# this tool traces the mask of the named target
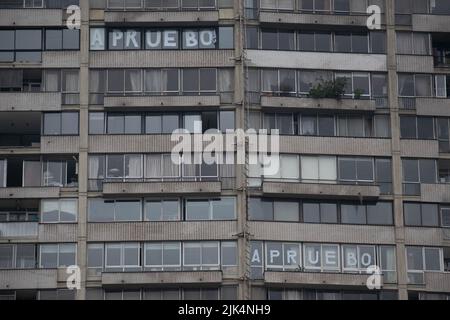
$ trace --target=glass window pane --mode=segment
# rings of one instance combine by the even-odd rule
[[[49,29],[51,30],[46,30],[45,35],[46,50],[60,50],[63,48],[62,39],[62,30],[53,30]]]
[[[277,221],[287,221],[298,222],[299,220],[299,203],[297,202],[275,201],[274,204],[274,220]]]
[[[361,205],[342,204],[341,207],[341,219],[342,223],[347,224],[366,224],[366,210],[365,206]]]
[[[15,46],[16,50],[41,50],[42,48],[42,31],[40,30],[16,30],[15,33]]]
[[[79,50],[80,44],[79,46],[80,41],[79,36],[79,30],[73,29],[74,30],[68,29],[63,29],[63,49],[68,50]]]
[[[367,205],[367,222],[368,224],[377,225],[392,225],[393,221],[392,204],[388,202],[378,202],[377,204],[373,205]]]
[[[186,220],[209,220],[210,218],[210,205],[209,201],[205,200],[187,200],[186,203]]]
[[[61,134],[66,135],[78,135],[78,130],[79,126],[78,121],[79,117],[77,112],[63,112],[61,115]]]
[[[78,212],[77,200],[60,200],[60,221],[63,222],[75,222],[77,219],[77,210]]]

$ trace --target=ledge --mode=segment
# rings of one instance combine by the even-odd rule
[[[105,108],[118,108],[141,107],[153,107],[157,108],[178,107],[212,106],[220,106],[220,96],[216,95],[211,96],[125,96],[105,96],[104,103]]]
[[[307,98],[287,97],[261,96],[261,107],[285,108],[308,109],[338,110],[359,111],[368,111],[372,112],[376,110],[375,100],[365,100],[343,99],[338,100],[336,99],[317,99]]]
[[[147,23],[160,24],[178,22],[190,22],[193,24],[198,25],[204,23],[218,23],[219,19],[219,11],[215,10],[207,11],[150,11],[121,11],[105,10],[104,17],[105,23]]]
[[[181,182],[177,181],[175,182],[107,182],[103,184],[103,195],[128,195],[151,194],[159,194],[163,193],[168,195],[189,194],[221,194],[221,185],[220,181],[190,182]]]
[[[58,187],[8,187],[6,188],[0,188],[0,198],[24,199],[27,198],[59,198],[60,194],[60,188]]]
[[[6,290],[17,289],[42,289],[57,288],[57,275],[58,271],[55,269],[21,269],[19,270],[0,270],[0,289]]]
[[[61,93],[57,92],[0,92],[0,111],[57,111],[61,110]]]
[[[361,199],[366,200],[375,200],[379,198],[380,190],[378,186],[370,185],[356,185],[334,184],[306,183],[273,182],[264,181],[263,184],[263,194],[268,195],[291,196],[308,196],[312,198],[323,199],[321,198],[334,199],[348,199],[357,200]]]
[[[267,284],[280,285],[285,286],[290,284],[294,285],[319,286],[330,288],[333,286],[340,287],[344,286],[347,287],[366,287],[366,282],[369,275],[359,274],[327,273],[299,272],[279,272],[265,271],[264,282]]]
[[[147,286],[166,284],[193,284],[197,285],[206,284],[217,284],[222,282],[222,271],[210,271],[186,272],[179,271],[181,272],[103,272],[101,278],[103,286],[141,285],[149,285]]]

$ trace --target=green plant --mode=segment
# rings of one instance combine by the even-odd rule
[[[359,100],[364,92],[362,89],[357,88],[357,89],[354,90],[354,98]]]
[[[325,98],[340,99],[344,95],[347,79],[343,78],[339,78],[335,80],[326,80],[320,79],[318,83],[310,89],[309,96],[316,99]]]

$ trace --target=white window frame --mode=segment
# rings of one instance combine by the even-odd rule
[[[158,269],[163,271],[168,268],[170,269],[179,268],[181,271],[182,263],[182,247],[181,242],[146,242],[148,243],[144,243],[144,268],[154,269]],[[166,246],[169,245],[174,245],[174,244],[178,246],[179,252],[179,264],[175,265],[173,265],[165,264],[164,259],[164,251]],[[151,265],[147,264],[147,248],[152,245],[156,245],[160,246],[161,252],[161,258],[162,264],[160,265]]]
[[[104,261],[105,269],[117,269],[119,268],[123,270],[121,271],[125,271],[125,269],[134,268],[141,268],[140,262],[141,258],[139,253],[138,258],[139,265],[125,265],[124,263],[125,255],[124,257],[125,247],[129,248],[133,248],[133,246],[137,245],[138,246],[133,249],[138,249],[140,253],[141,249],[141,246],[139,242],[135,242],[125,243],[121,242],[123,243],[106,243],[105,246],[105,257]],[[108,265],[108,248],[119,248],[120,250],[120,265],[114,266]]]

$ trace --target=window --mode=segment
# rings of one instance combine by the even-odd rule
[[[371,204],[367,205],[367,224],[372,225],[393,225],[393,214],[392,203],[388,202],[379,202],[375,204]]]
[[[217,88],[217,83],[216,69],[200,68],[202,69],[183,69],[182,75],[183,93],[192,94],[198,94],[201,92],[215,92]]]
[[[303,222],[308,223],[338,223],[337,205],[333,203],[306,202],[303,202]]]
[[[400,116],[401,133],[401,137],[407,139],[435,139],[434,128],[434,118],[429,117]]]
[[[42,244],[39,246],[40,258],[40,268],[52,268],[67,267],[76,264],[76,245],[68,243],[67,244],[61,243],[59,244]]]
[[[336,157],[316,156],[301,156],[301,176],[302,180],[308,180],[331,181],[336,181]]]
[[[25,269],[36,268],[36,248],[34,244],[0,244],[0,269]]]
[[[150,221],[173,221],[180,220],[180,200],[145,200],[145,220]]]
[[[430,42],[428,33],[404,32],[397,32],[397,53],[400,54],[426,55],[430,54]]]
[[[164,243],[144,243],[144,266],[147,270],[152,271],[165,270],[163,271],[177,270],[181,270],[181,242],[168,242]]]
[[[219,252],[219,242],[185,242],[183,248],[183,265],[186,270],[218,270],[220,257]]]
[[[367,268],[372,265],[376,265],[375,246],[363,245],[342,245],[343,264],[343,268],[344,272],[364,272],[365,274]]]
[[[104,263],[104,245],[102,244],[89,243],[87,246],[87,262],[88,268],[93,269],[97,269],[101,271],[103,269]]]
[[[41,200],[41,223],[53,223],[58,222],[62,223],[71,222],[76,222],[77,218],[78,204],[76,199],[60,199],[56,200]]]
[[[134,154],[128,154],[124,155],[107,155],[107,178],[114,179],[120,179],[127,180],[138,179],[142,178],[143,174],[142,161],[142,155]]]
[[[266,246],[266,270],[296,270],[300,269],[302,264],[301,257],[301,245],[296,243],[267,242],[265,248]]]
[[[410,226],[415,226],[438,227],[439,225],[439,212],[437,204],[419,203],[404,203],[404,215],[405,225]]]
[[[442,206],[440,210],[441,210],[441,223],[442,227],[450,227],[450,207],[448,206]]]
[[[89,115],[89,134],[104,134],[105,132],[105,114],[102,112],[90,112]]]
[[[350,205],[345,204],[341,205],[341,217],[342,223],[347,224],[367,224],[366,217],[366,207],[362,205]]]
[[[113,113],[107,115],[107,134],[141,134],[141,116],[136,114],[119,114]]]
[[[45,50],[79,50],[80,46],[79,30],[73,29],[74,30],[68,29],[45,29]]]
[[[235,219],[235,198],[222,198],[215,200],[198,200],[190,199],[186,200],[186,220],[230,220]]]
[[[44,135],[78,135],[79,125],[79,119],[78,112],[63,112],[61,113],[44,113],[44,129],[43,131]]]
[[[7,169],[7,161],[5,160],[0,159],[0,187],[6,187]]]
[[[89,222],[101,222],[114,221],[118,222],[125,221],[141,221],[141,200],[115,200],[93,199],[89,199]]]
[[[424,280],[423,272],[443,272],[442,261],[442,249],[438,248],[424,247],[419,247],[407,246],[406,249],[407,266],[408,274],[408,280],[410,284],[423,284]]]
[[[338,161],[339,165],[339,180],[344,181],[374,181],[374,176],[373,159],[369,158],[350,158],[340,157]]]
[[[334,271],[339,270],[340,266],[339,251],[339,245],[311,244],[304,244],[304,251],[303,255],[304,259],[304,266],[305,270],[318,271]]]
[[[59,187],[70,186],[77,186],[76,167],[75,160],[71,159],[72,160],[44,160],[42,164],[42,179],[43,181],[42,186],[55,186]]]
[[[108,271],[131,271],[140,270],[140,243],[109,243],[105,245],[105,269]]]

